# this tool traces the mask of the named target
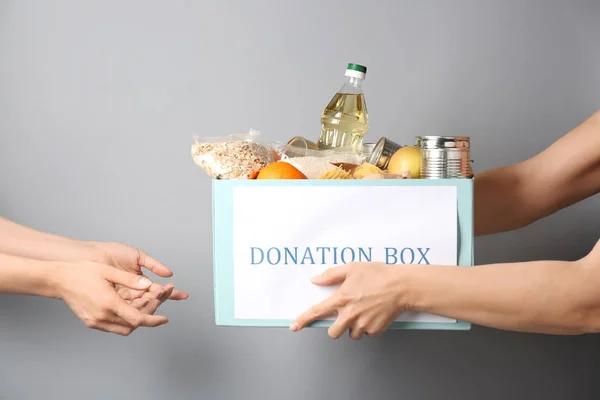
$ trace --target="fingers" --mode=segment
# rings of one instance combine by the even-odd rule
[[[154,315],[154,314],[158,309],[162,303],[158,300],[154,299],[153,300],[149,300],[149,302],[143,307],[139,309],[142,313],[150,315]]]
[[[158,260],[150,256],[146,253],[138,249],[138,264],[143,267],[149,270],[158,276],[166,278],[172,276],[173,272]]]
[[[374,318],[367,316],[356,318],[347,318],[342,312],[329,329],[328,333],[331,338],[336,339],[342,336],[346,330],[349,330],[349,335],[352,340],[360,340],[365,335],[371,338],[381,335],[389,326],[395,318],[384,317]]]
[[[311,279],[312,283],[322,286],[328,286],[343,282],[346,278],[348,272],[352,264],[344,264],[328,269],[321,274],[316,276]]]
[[[151,300],[156,300],[151,306],[155,307],[153,313],[163,303],[168,300],[182,300],[188,298],[189,296],[186,292],[174,290],[174,285],[170,283],[163,286],[157,283],[153,283],[146,291],[138,291],[122,287],[118,287],[117,293],[125,300],[143,313],[147,313],[146,310],[146,303],[142,306],[138,300],[142,299]]]
[[[364,333],[364,329],[363,328],[355,327],[351,327],[349,332],[351,339],[356,340],[360,340],[362,337]]]
[[[92,329],[94,329],[106,332],[114,333],[122,336],[126,336],[130,335],[134,330],[130,327],[113,323],[105,322],[97,322]]]
[[[174,288],[173,284],[168,284],[163,287],[157,284],[153,284],[145,294],[142,297],[131,302],[131,305],[136,308],[142,313],[152,315],[156,312],[160,305],[166,301],[172,293]]]
[[[381,292],[386,283],[385,275],[390,267],[377,262],[374,267],[380,270],[365,269],[367,263],[349,263],[329,269],[312,279],[313,284],[327,286],[344,282],[339,289],[329,298],[315,305],[299,316],[290,326],[291,331],[299,331],[314,321],[337,312],[337,317],[328,330],[329,335],[334,339],[341,337],[346,330],[350,330],[350,337],[356,340],[361,339],[365,333],[370,336],[376,336],[383,332],[389,325],[402,311],[396,304],[395,297],[391,295],[383,296]],[[369,279],[367,272],[374,274],[374,279]]]
[[[157,299],[153,298],[141,298],[133,301],[131,305],[136,308],[141,312],[145,314],[153,315],[155,313],[162,303],[162,302]]]
[[[145,290],[149,288],[153,283],[146,277],[131,273],[116,268],[108,267],[105,270],[105,278],[114,284],[119,284],[128,288],[138,290]]]
[[[127,303],[134,307],[143,312],[142,309],[148,305],[151,301],[156,301],[156,299],[146,298],[138,298]]]
[[[119,285],[115,285],[117,293],[125,300],[129,302],[134,300],[135,299],[140,297],[142,296],[136,296],[131,289],[126,288]]]
[[[362,316],[358,316],[352,323],[349,330],[349,335],[351,339],[356,340],[360,340],[363,336],[365,334],[370,337],[369,330],[373,331],[372,330],[373,326],[372,321],[375,319],[366,315]]]
[[[349,318],[347,318],[343,315],[339,315],[330,328],[329,326],[328,332],[329,336],[334,339],[337,339],[343,335],[345,331],[349,328],[352,322]]]
[[[184,291],[174,289],[174,285],[170,283],[165,285],[164,287],[159,285],[160,284],[153,283],[151,287],[148,290],[148,292],[159,291],[169,292],[167,296],[163,301],[169,300],[183,300],[189,298],[189,294]]]
[[[290,330],[294,331],[298,331],[302,329],[308,325],[316,320],[330,315],[337,311],[339,303],[338,297],[334,295],[315,305],[305,312],[298,317],[290,327]]]
[[[157,283],[153,283],[142,295],[142,297],[144,297],[159,298],[164,292],[167,288],[168,287],[173,287],[173,285],[172,284],[168,284],[164,286],[161,285]]]
[[[365,331],[369,337],[373,338],[378,336],[385,332],[398,316],[399,315],[387,316],[380,315],[373,319],[369,326]]]
[[[173,290],[169,298],[171,300],[184,300],[189,298],[189,293],[179,290]]]
[[[302,329],[312,322],[323,317],[330,315],[337,311],[338,308],[341,303],[341,299],[337,291],[336,293],[327,299],[315,305],[301,315],[291,324],[289,329],[294,332]],[[315,285],[327,286],[342,282],[345,280],[352,264],[345,264],[328,269],[320,275],[315,276],[311,280]]]
[[[150,287],[142,296],[144,298],[156,299],[161,303],[165,302],[172,294],[174,289],[174,285],[170,283],[163,286],[158,284],[154,283]]]
[[[387,315],[375,316],[367,314],[354,316],[349,314],[343,311],[338,311],[338,315],[336,319],[328,329],[328,335],[334,339],[338,339],[344,334],[346,330],[349,330],[349,336],[355,340],[360,340],[365,334],[370,337],[374,337],[378,336],[386,330],[396,317]],[[339,310],[339,303],[330,298],[318,304],[297,318],[295,322],[290,326],[290,330],[297,331],[303,328],[315,320],[328,315],[334,310]]]
[[[151,327],[159,326],[167,323],[168,319],[163,316],[158,316],[145,314],[127,303],[121,299],[117,297],[115,303],[114,312],[131,326],[135,328],[140,326]]]
[[[170,284],[165,285],[165,286],[163,291],[158,298],[158,299],[161,303],[164,302],[170,298],[174,291],[174,285]]]
[[[130,289],[121,285],[115,284],[116,289],[117,293],[124,299],[128,301],[132,301],[135,299],[140,298],[148,291],[146,290],[136,290]]]

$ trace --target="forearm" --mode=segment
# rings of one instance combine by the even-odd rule
[[[93,248],[92,244],[48,233],[42,232],[36,230],[16,223],[0,217],[0,253],[9,254],[38,260],[57,261],[70,261],[91,259]]]
[[[57,297],[57,290],[54,281],[55,273],[58,267],[55,262],[34,260],[16,256],[0,254],[0,293],[13,294],[35,295],[47,297]]]
[[[473,267],[418,267],[409,269],[409,303],[414,311],[427,312],[490,327],[518,331],[559,334],[576,334],[599,331],[600,327],[600,280],[595,268],[591,268],[584,262],[539,261],[535,262],[490,265]]]
[[[477,175],[474,180],[474,207],[475,235],[479,236],[518,229],[532,222],[533,214],[524,205],[527,201],[525,189],[526,179],[519,165],[489,170]]]
[[[475,175],[474,182],[475,235],[482,235],[518,229],[600,192],[600,110],[536,156],[512,166],[494,169]]]

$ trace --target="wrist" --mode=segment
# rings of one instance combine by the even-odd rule
[[[62,293],[61,289],[62,273],[63,265],[69,263],[61,263],[53,261],[44,261],[26,258],[24,257],[0,254],[0,293],[28,295],[32,295],[53,298],[61,298]]]
[[[107,254],[103,247],[103,242],[89,241],[81,242],[81,246],[85,255],[84,260],[89,261],[100,263],[107,263]]]
[[[64,270],[68,262],[45,261],[42,276],[42,283],[40,286],[42,293],[40,295],[51,298],[62,299],[64,291]]]
[[[400,280],[401,286],[399,292],[401,295],[399,299],[400,307],[405,311],[424,312],[426,307],[425,294],[425,282],[427,274],[427,267],[411,265],[399,268],[398,269],[402,276]]]

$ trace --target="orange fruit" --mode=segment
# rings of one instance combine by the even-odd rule
[[[300,171],[289,163],[282,161],[278,161],[268,165],[261,169],[256,179],[307,179],[307,177]]]

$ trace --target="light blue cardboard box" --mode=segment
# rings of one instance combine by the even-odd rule
[[[215,323],[220,326],[287,327],[294,321],[282,319],[239,319],[235,317],[234,290],[234,254],[233,250],[234,234],[234,209],[233,194],[236,187],[271,187],[344,186],[363,187],[366,191],[370,188],[384,186],[456,186],[457,210],[457,221],[458,265],[467,267],[474,265],[473,247],[474,243],[473,210],[473,179],[421,180],[423,179],[405,180],[384,179],[384,180],[220,180],[213,180],[213,242]],[[459,321],[450,323],[422,322],[398,322],[391,324],[390,329],[451,330],[469,330],[471,326],[469,322]],[[329,327],[332,321],[317,321],[310,326],[314,327]],[[275,220],[266,216],[265,223]]]

